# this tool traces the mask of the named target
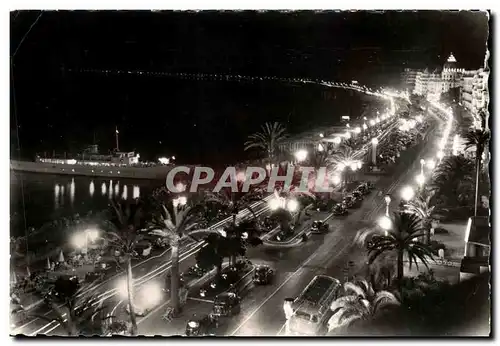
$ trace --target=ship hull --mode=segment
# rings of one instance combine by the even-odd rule
[[[100,177],[138,179],[165,180],[169,171],[173,166],[138,167],[99,167],[95,166],[60,164],[10,160],[10,169],[15,172],[24,172],[46,174],[68,175],[77,176]]]

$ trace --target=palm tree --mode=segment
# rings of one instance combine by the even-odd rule
[[[113,251],[123,258],[126,269],[126,275],[128,302],[131,325],[132,323],[131,335],[137,335],[137,326],[134,303],[133,275],[132,270],[132,259],[137,256],[136,249],[137,245],[145,238],[139,231],[145,227],[145,215],[142,202],[137,199],[132,202],[121,201],[117,202],[113,201],[111,203],[113,214],[111,222],[115,230],[106,233],[108,245]]]
[[[431,233],[430,230],[431,230],[435,206],[431,206],[431,201],[433,197],[434,193],[432,191],[426,192],[428,190],[423,190],[417,197],[407,202],[405,206],[407,211],[414,214],[418,215],[421,219],[422,225],[426,233],[425,240],[425,244],[430,244]]]
[[[332,304],[330,308],[333,314],[328,323],[330,330],[337,327],[348,326],[356,321],[372,319],[383,310],[389,307],[399,306],[400,303],[394,294],[388,291],[375,291],[372,286],[365,279],[354,282],[345,282],[344,287],[345,295],[335,300]]]
[[[476,164],[475,187],[474,212],[474,215],[477,216],[478,203],[479,195],[479,181],[481,165],[482,157],[484,151],[488,143],[490,136],[489,130],[481,129],[476,129],[467,133],[465,137],[466,141],[465,145],[466,149],[470,147],[476,147]]]
[[[428,269],[428,258],[433,259],[431,250],[428,245],[421,243],[418,238],[424,236],[425,232],[419,217],[417,215],[403,212],[398,212],[393,214],[391,221],[391,229],[384,231],[379,227],[362,230],[356,235],[355,241],[365,246],[370,237],[372,245],[368,249],[368,263],[371,264],[381,255],[388,252],[395,251],[397,255],[397,274],[398,284],[403,279],[404,271],[404,255],[406,254],[410,268],[414,262],[418,269],[418,258]]]
[[[266,151],[268,158],[269,162],[271,165],[275,163],[277,151],[280,145],[286,137],[286,131],[285,127],[281,124],[277,122],[271,123],[272,122],[267,122],[261,127],[261,131],[254,134],[248,136],[248,141],[244,143],[245,146],[244,151],[248,150],[252,148],[259,148]]]
[[[180,239],[184,236],[190,236],[190,232],[197,225],[201,218],[201,205],[194,206],[182,205],[174,202],[170,211],[165,204],[161,204],[161,210],[157,211],[153,218],[153,226],[149,233],[163,238],[171,247],[170,255],[171,267],[171,278],[170,282],[171,288],[171,305],[175,314],[179,312],[180,308],[179,291],[180,286],[179,261],[179,255]],[[208,230],[195,230],[201,233],[208,232]]]
[[[436,193],[436,196],[443,198],[450,198],[451,195],[456,199],[456,203],[460,203],[469,192],[469,188],[471,187],[473,171],[474,169],[472,162],[463,156],[462,155],[448,157],[441,162],[435,171],[432,178],[432,182],[429,186],[430,190]]]
[[[76,336],[83,335],[87,333],[94,334],[99,334],[102,329],[101,323],[103,319],[101,314],[105,309],[101,302],[97,296],[91,296],[83,297],[83,295],[91,287],[87,286],[79,288],[78,281],[62,277],[59,277],[56,281],[53,288],[44,296],[44,303],[55,312],[55,316],[51,317],[41,314],[36,314],[32,316],[51,322],[57,322],[64,328],[68,336]],[[96,321],[94,317],[100,315]]]

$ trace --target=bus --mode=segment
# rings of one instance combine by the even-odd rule
[[[293,301],[292,305],[293,313],[289,320],[289,332],[294,335],[322,335],[326,333],[328,320],[331,315],[330,310],[331,303],[336,299],[342,286],[339,280],[329,276],[321,275],[317,275],[313,279],[304,289],[298,297]]]

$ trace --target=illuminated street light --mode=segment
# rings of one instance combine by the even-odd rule
[[[356,127],[354,131],[356,134],[362,133],[361,132],[361,127]]]
[[[96,241],[99,235],[99,231],[96,229],[87,229],[85,232],[85,233],[88,237],[88,239],[92,242]]]
[[[374,126],[376,124],[374,119],[371,119],[369,123],[370,123],[370,126]]]
[[[344,137],[348,139],[352,137],[351,136],[350,132],[347,131],[344,136]]]
[[[391,202],[391,198],[389,194],[385,195],[384,199],[386,203],[386,212],[385,214],[388,218],[389,216],[389,207]]]
[[[292,199],[287,202],[287,209],[291,212],[296,212],[299,206],[298,201],[294,199]]]
[[[175,187],[178,193],[179,192],[184,192],[186,189],[186,185],[180,182],[176,184]]]
[[[392,220],[387,216],[383,216],[378,220],[378,224],[385,232],[385,236],[389,235],[388,234],[388,229],[389,231],[392,227]]]
[[[371,139],[372,147],[372,162],[375,167],[377,163],[377,146],[379,142],[377,138],[375,137]]]
[[[427,167],[432,170],[436,167],[436,165],[435,161],[432,159],[428,160],[427,161]]]
[[[415,193],[412,187],[408,186],[407,186],[402,189],[401,194],[402,198],[406,201],[410,201],[414,197]]]
[[[331,179],[332,183],[335,185],[339,185],[341,181],[341,177],[337,175],[334,175]]]
[[[323,145],[320,143],[319,142],[317,149],[319,152],[323,152],[324,150]]]
[[[341,142],[341,137],[335,137],[334,142],[336,144],[340,144]]]
[[[274,198],[270,200],[268,204],[270,209],[273,211],[276,210],[281,207],[281,203],[280,199],[276,198]]]
[[[352,171],[356,171],[358,169],[358,165],[357,162],[352,162],[350,165],[350,167]]]
[[[177,208],[178,206],[182,206],[186,205],[187,201],[187,197],[183,196],[180,196],[180,197],[173,199],[173,201],[172,202],[174,207]]]
[[[72,243],[76,248],[81,249],[85,248],[87,243],[87,235],[84,233],[79,232],[75,234],[72,239]]]
[[[420,188],[422,188],[422,187],[425,182],[425,177],[423,173],[420,174],[416,176],[416,181],[419,185]]]
[[[344,170],[346,166],[345,164],[341,162],[342,163],[338,163],[337,166],[337,168],[339,171],[343,171]]]
[[[366,130],[368,126],[367,127],[366,123],[363,123],[363,127],[362,125],[364,131],[365,130]]]
[[[350,124],[348,122],[346,125],[346,128],[350,128]]]
[[[302,149],[295,152],[295,157],[298,162],[302,162],[306,160],[308,153],[306,150]]]
[[[318,135],[322,138],[324,138],[324,135],[325,134],[321,133]]]
[[[360,161],[357,162],[358,169],[361,169],[362,167],[362,162]]]

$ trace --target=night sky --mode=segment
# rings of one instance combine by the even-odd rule
[[[118,125],[122,133],[120,149],[139,150],[143,157],[150,158],[163,154],[175,154],[188,161],[228,160],[241,153],[245,136],[267,120],[285,121],[292,132],[319,123],[326,124],[341,113],[351,111],[352,96],[333,91],[326,97],[321,88],[255,83],[186,81],[158,76],[139,75],[137,71],[180,73],[195,73],[316,78],[349,81],[356,78],[361,84],[397,86],[402,68],[440,67],[452,51],[463,68],[482,68],[488,34],[488,19],[485,13],[424,11],[416,12],[113,12],[98,11],[46,12],[11,12],[11,56],[15,52],[11,82],[11,156],[32,159],[35,152],[77,151],[96,140],[103,152],[114,147],[113,126]],[[14,94],[17,107],[17,132],[14,108]],[[106,71],[124,71],[126,75],[117,75]],[[22,150],[17,150],[18,133]]]

